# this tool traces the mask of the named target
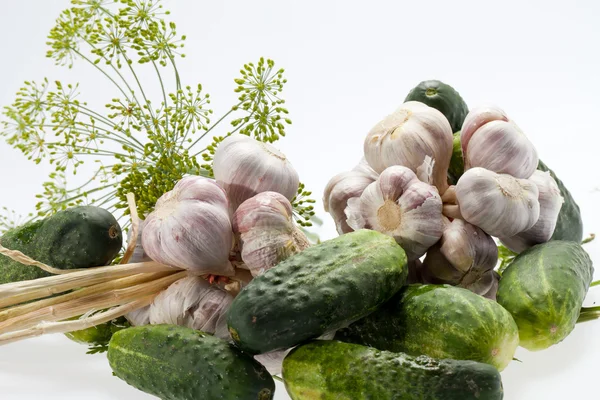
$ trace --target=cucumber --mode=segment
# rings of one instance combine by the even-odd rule
[[[78,343],[88,345],[89,347],[88,354],[102,353],[108,350],[108,345],[112,336],[118,331],[130,327],[129,323],[125,317],[120,317],[108,322],[82,330],[65,333],[68,338]],[[73,320],[80,319],[77,317],[73,318]]]
[[[469,360],[491,364],[501,371],[510,363],[519,344],[518,328],[510,314],[494,301],[482,297],[468,290],[448,285],[427,285],[413,284],[404,288],[387,303],[376,312],[337,332],[335,338],[342,341],[371,346],[381,350],[407,353],[414,356],[423,355],[441,359],[448,358],[460,360]]]
[[[563,240],[581,243],[583,236],[583,223],[579,206],[577,204],[568,190],[563,183],[550,168],[540,160],[537,169],[543,171],[549,172],[556,182],[564,199],[564,202],[559,213],[556,226],[553,234],[550,240]]]
[[[448,171],[448,178],[451,185],[455,185],[458,181],[464,172],[464,162],[460,137],[461,133],[460,131],[453,134],[453,151]]]
[[[357,399],[388,400],[476,400],[499,400],[503,398],[503,391],[500,373],[490,365],[470,361],[448,360],[437,360],[426,356],[414,357],[405,354],[378,350],[360,345],[344,343],[337,341],[315,341],[296,347],[283,361],[283,377],[287,391],[293,400],[353,400]]]
[[[468,107],[458,92],[452,87],[438,80],[428,80],[420,83],[410,91],[404,102],[411,101],[419,101],[442,112],[449,122],[453,132],[460,131],[463,123],[468,113]]]
[[[223,340],[194,329],[172,325],[149,325],[125,329],[114,334],[109,344],[108,353],[109,363],[115,375],[130,385],[140,390],[166,400],[228,399],[233,400],[267,400],[273,398],[275,387],[272,377],[262,365],[227,342]]]
[[[77,269],[107,265],[116,257],[122,246],[122,234],[120,226],[111,213],[101,208],[92,206],[80,206],[57,212],[48,218],[36,221],[8,231],[0,239],[0,244],[8,249],[21,251],[26,255],[36,260],[56,268],[65,269]],[[49,276],[51,274],[33,266],[26,266],[0,254],[0,284],[18,281],[29,280]]]
[[[233,301],[228,313],[228,325],[231,336],[241,349],[253,355],[292,347],[306,340],[317,337],[346,325],[365,316],[392,297],[405,283],[408,273],[406,254],[393,238],[372,230],[358,230],[321,243],[294,255],[252,280]]]
[[[590,257],[578,243],[567,241],[552,241],[532,247],[520,254],[504,271],[500,280],[497,296],[498,303],[511,313],[518,326],[521,346],[533,351],[547,348],[562,341],[573,330],[579,316],[582,304],[591,283],[594,269]]]

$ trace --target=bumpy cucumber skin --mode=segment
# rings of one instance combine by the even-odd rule
[[[442,359],[470,360],[489,364],[501,371],[510,363],[519,344],[518,328],[511,315],[497,303],[464,289],[447,285],[427,285],[413,284],[405,287],[379,310],[341,330],[336,333],[335,339],[347,342],[371,346],[381,350],[403,352],[415,356],[423,354],[432,357]]]
[[[531,351],[542,350],[560,342],[569,335],[574,328],[580,313],[581,306],[591,283],[594,269],[590,257],[578,243],[567,241],[551,241],[533,247],[520,254],[504,271],[500,280],[497,296],[497,302],[510,312],[518,325],[521,345]]]
[[[455,185],[458,181],[464,172],[464,162],[460,137],[462,133],[459,131],[453,134],[453,151],[448,171],[448,180],[451,185]]]
[[[418,101],[423,103],[440,111],[448,120],[454,132],[460,131],[464,121],[469,111],[468,107],[458,92],[452,87],[438,80],[428,80],[422,82],[410,91],[404,102],[411,101]]]
[[[0,238],[0,244],[12,250],[18,250],[38,261],[59,269],[77,269],[107,265],[115,258],[122,246],[122,234],[120,226],[112,214],[102,208],[91,206],[79,206],[58,212],[50,217],[10,230]],[[37,267],[25,266],[0,254],[0,283],[5,283],[35,279],[51,275]]]
[[[164,400],[196,400],[200,399],[247,400],[264,400],[273,399],[275,384],[271,376],[263,366],[249,356],[244,354],[228,342],[205,333],[188,328],[172,325],[147,325],[125,329],[114,334],[109,344],[108,359],[115,375],[137,389],[156,396]]]
[[[570,193],[561,180],[557,178],[556,174],[546,165],[540,160],[537,169],[543,171],[548,171],[556,182],[564,199],[564,202],[559,213],[555,230],[550,240],[563,240],[581,243],[583,236],[583,223],[579,206],[577,204]]]
[[[314,341],[298,347],[288,354],[283,363],[283,376],[288,393],[293,400],[354,400],[358,399],[373,400],[468,400],[472,399],[485,400],[499,400],[503,398],[503,390],[500,374],[494,367],[486,364],[469,361],[447,360],[437,360],[426,356],[414,357],[401,353],[382,351],[359,345],[333,341]]]
[[[395,294],[407,280],[408,270],[405,252],[392,238],[376,231],[359,230],[313,246],[287,259],[250,282],[234,300],[228,313],[228,325],[232,338],[241,349],[253,355],[292,347],[306,340],[318,337],[327,332],[338,329],[369,314]]]

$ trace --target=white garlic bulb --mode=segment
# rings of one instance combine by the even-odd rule
[[[218,146],[214,156],[213,168],[215,179],[226,191],[231,204],[231,210],[235,211],[241,203],[259,193],[267,191],[273,191],[281,194],[291,201],[296,196],[299,185],[299,179],[298,174],[284,154],[269,144],[258,141],[245,135],[233,134],[222,141]]]
[[[233,230],[240,238],[242,259],[253,276],[257,276],[276,265],[290,256],[303,250],[309,246],[309,242],[303,233],[296,226],[293,220],[293,209],[287,198],[277,192],[262,192],[242,203],[235,213],[233,219]]]
[[[429,249],[423,263],[423,267],[431,283],[444,283],[463,287],[481,294],[489,288],[480,288],[479,292],[472,289],[482,286],[476,284],[479,280],[496,266],[498,259],[498,248],[493,238],[477,227],[460,219],[456,219],[451,222],[447,221],[440,241]]]
[[[530,177],[536,169],[539,161],[537,151],[531,142],[514,122],[508,119],[504,111],[494,106],[478,107],[470,111],[464,122],[461,134],[461,142],[465,163],[465,169],[476,167],[481,167],[497,173],[511,175],[517,178],[525,179]]]
[[[537,244],[544,243],[550,240],[554,232],[559,214],[564,201],[556,182],[548,172],[536,170],[529,180],[535,184],[539,191],[540,216],[533,227],[512,237],[504,238],[500,238],[503,244],[512,251],[519,253]]]
[[[233,244],[233,235],[228,207],[228,202],[225,191],[211,179],[195,176],[184,177],[177,183],[173,190],[160,197],[153,212],[148,215],[142,234],[142,242],[145,252],[155,261],[168,265],[185,269],[196,275],[216,274],[215,275],[231,276],[235,273],[228,257]]]
[[[393,113],[377,124],[369,133],[364,143],[364,155],[369,164],[375,171],[380,173],[389,166],[400,165],[406,167],[417,173],[417,169],[422,166],[427,155],[433,160],[432,182],[438,189],[440,193],[444,193],[448,185],[447,180],[447,173],[453,149],[453,133],[449,122],[441,112],[420,102],[410,101],[405,103]]]
[[[472,168],[464,173],[457,183],[455,188],[458,205],[463,219],[471,224],[480,228],[488,234],[497,237],[510,237],[531,228],[539,218],[540,212],[540,205],[538,199],[538,188],[533,182],[523,179],[518,179],[506,174],[498,174],[483,168]]]
[[[409,260],[414,260],[421,256],[434,244],[441,238],[443,227],[442,202],[436,188],[419,180],[413,171],[403,166],[393,166],[384,170],[377,180],[368,186],[359,198],[350,198],[346,212],[348,225],[355,230],[364,228],[378,231],[393,237],[405,251]]]
[[[126,314],[125,317],[132,326],[139,326],[146,325],[150,324],[150,307],[149,305],[133,311]]]
[[[229,293],[214,285],[209,284],[205,279],[195,276],[189,276],[173,283],[165,290],[158,294],[150,306],[149,316],[150,324],[172,324],[191,328],[216,335],[224,339],[228,338],[226,323],[226,314],[233,299]]]
[[[347,206],[348,200],[354,197],[360,197],[366,187],[377,179],[378,175],[363,159],[353,170],[338,174],[329,181],[325,189],[323,199],[324,208],[333,218],[335,222],[337,231],[340,235],[352,231],[346,221],[346,216],[344,211]]]

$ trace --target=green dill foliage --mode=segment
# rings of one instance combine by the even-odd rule
[[[105,208],[121,217],[128,213],[125,194],[134,192],[140,214],[144,215],[152,211],[158,198],[186,174],[212,177],[212,160],[218,144],[228,135],[238,132],[264,142],[274,142],[286,135],[286,126],[291,124],[284,101],[280,96],[286,82],[283,69],[277,68],[272,60],[261,58],[242,67],[234,88],[239,100],[219,118],[213,118],[209,95],[200,84],[183,85],[176,62],[181,57],[186,37],[177,33],[175,23],[164,20],[169,14],[157,0],[72,0],[73,7],[63,11],[48,35],[48,56],[59,65],[71,68],[76,61],[86,63],[98,72],[98,77],[114,88],[116,96],[107,102],[103,110],[94,109],[81,97],[77,83],[53,82],[45,78],[38,82],[28,81],[18,92],[13,104],[4,108],[0,136],[36,163],[48,160],[55,168],[39,197],[35,217],[44,217],[59,210],[82,203],[94,204]],[[314,216],[310,193],[302,184],[293,202],[296,220],[303,226],[310,226]],[[78,172],[84,163],[91,163],[94,171],[83,185],[68,189],[67,177]],[[142,82],[138,73],[139,68],[149,68],[157,77],[151,82]],[[147,95],[150,87],[160,89],[158,99],[151,100]],[[216,135],[218,126],[224,133]],[[5,217],[0,223],[7,225]]]

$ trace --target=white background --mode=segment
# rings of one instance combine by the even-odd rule
[[[330,176],[352,167],[361,157],[363,139],[370,127],[401,104],[408,91],[423,79],[440,79],[454,86],[471,107],[481,103],[495,103],[503,107],[535,143],[543,160],[564,180],[582,208],[586,233],[600,233],[599,111],[600,107],[600,3],[596,1],[408,1],[207,1],[181,0],[165,2],[181,34],[187,34],[186,58],[178,63],[185,84],[195,85],[199,81],[212,96],[216,117],[235,103],[233,80],[242,64],[264,55],[285,67],[289,81],[284,93],[293,122],[285,139],[276,144],[294,163],[301,177],[319,198]],[[0,398],[5,399],[149,399],[112,376],[104,355],[86,356],[84,348],[59,335],[0,347]],[[81,83],[82,98],[99,108],[116,94],[96,71],[80,63],[71,70],[59,67],[44,57],[46,36],[59,12],[68,6],[67,0],[2,0],[0,15],[0,105],[8,105],[24,80],[47,78]],[[598,399],[597,383],[600,360],[600,321],[580,325],[563,343],[541,353],[531,353],[520,349],[515,356],[524,362],[513,362],[503,374],[506,400]],[[0,141],[0,203],[24,214],[30,211],[50,168],[27,161],[20,153]],[[335,236],[334,224],[328,218],[319,232],[324,239]],[[586,247],[597,264],[600,259],[600,240]],[[600,299],[599,288],[588,297],[588,304]],[[287,398],[281,385],[276,398]],[[323,215],[320,201],[316,208]]]

